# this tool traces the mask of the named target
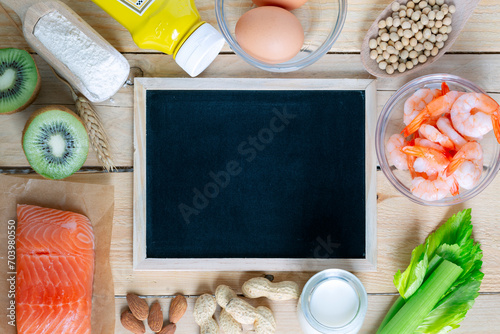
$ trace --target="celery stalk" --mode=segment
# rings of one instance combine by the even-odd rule
[[[403,297],[399,296],[398,297],[398,298],[391,307],[390,309],[384,318],[376,333],[377,334],[381,333],[382,330],[385,326],[399,311],[405,304],[405,301]]]
[[[381,329],[380,334],[404,334],[413,333],[429,313],[433,309],[443,296],[458,278],[464,269],[447,260],[443,260],[442,262],[428,278],[389,322]]]

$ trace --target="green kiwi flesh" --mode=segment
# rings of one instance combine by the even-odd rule
[[[33,102],[37,95],[40,87],[40,78],[38,69],[32,57],[27,51],[13,48],[0,49],[0,114],[8,114],[23,110]]]
[[[67,177],[79,170],[86,160],[88,152],[89,146],[88,134],[84,126],[79,117],[70,110],[61,106],[51,106],[39,110],[34,113],[28,121],[24,130],[22,142],[24,151],[27,159],[32,168],[39,174],[50,179],[62,179]]]

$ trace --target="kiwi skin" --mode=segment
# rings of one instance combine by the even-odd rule
[[[37,97],[39,93],[41,85],[41,79],[39,71],[39,69],[36,63],[33,58],[33,60],[37,71],[37,83],[30,99],[23,105],[15,110],[8,112],[4,113],[0,113],[0,115],[7,115],[19,112],[25,109],[33,103],[33,102]]]
[[[68,113],[75,117],[85,128],[86,129],[85,125],[80,117],[75,113],[71,110],[64,106],[60,105],[53,105],[45,107],[39,109],[34,112],[33,113],[27,121],[25,127],[24,127],[21,139],[21,145],[23,148],[23,152],[26,154],[23,143],[25,133],[30,125],[34,118],[43,113],[47,111],[57,109]],[[46,178],[47,179],[51,179],[46,177],[42,175],[42,177]]]

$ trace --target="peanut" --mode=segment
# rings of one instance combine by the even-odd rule
[[[216,321],[212,318],[210,318],[201,326],[200,330],[200,334],[219,334],[219,328]]]
[[[220,308],[225,308],[227,304],[228,304],[230,300],[237,297],[237,295],[229,286],[225,285],[219,285],[216,290],[215,292],[215,296],[217,303],[222,307]]]
[[[254,327],[256,334],[273,334],[276,329],[276,323],[272,312],[268,307],[260,306],[256,308],[257,313],[257,317],[254,323]]]
[[[257,316],[256,309],[245,301],[237,297],[230,300],[225,309],[235,320],[242,324],[253,324]]]
[[[235,320],[242,324],[253,324],[256,334],[271,334],[275,332],[276,328],[275,320],[271,310],[269,308],[262,306],[255,308],[240,298],[232,298],[226,307],[225,311],[231,315]]]
[[[215,296],[217,303],[221,306],[222,310],[219,319],[219,323],[221,327],[225,334],[241,334],[243,329],[241,324],[232,317],[225,309],[230,300],[237,297],[237,295],[229,286],[221,285],[216,288]]]
[[[243,332],[242,325],[238,322],[224,309],[222,309],[220,315],[219,319],[219,323],[221,328],[225,334],[242,334]]]
[[[212,295],[206,294],[202,294],[197,300],[195,304],[194,311],[194,317],[195,321],[200,327],[200,334],[218,334],[219,330],[216,322],[213,317],[216,310],[217,305],[216,300]]]
[[[271,300],[278,301],[288,300],[293,299],[298,299],[300,295],[299,287],[298,287],[297,283],[290,281],[286,281],[278,283],[271,283],[268,279],[261,277],[257,277],[249,280],[243,284],[242,289],[244,295],[249,298],[253,298],[266,297]]]

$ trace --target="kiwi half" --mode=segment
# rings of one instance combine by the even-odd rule
[[[40,77],[38,69],[32,57],[27,51],[13,48],[0,49],[0,114],[9,114],[23,110],[31,104],[38,94],[40,87]]]
[[[70,110],[62,106],[50,106],[36,110],[27,122],[23,132],[22,144],[27,159],[32,168],[39,174],[50,179],[62,179],[67,177],[79,170],[86,160],[89,147],[89,141],[87,132],[80,118]]]

